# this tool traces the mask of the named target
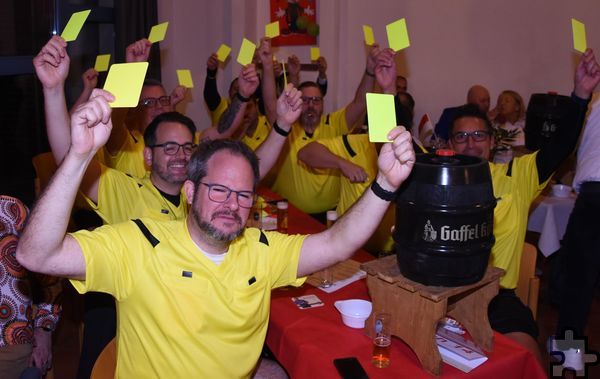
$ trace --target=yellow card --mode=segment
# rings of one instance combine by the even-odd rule
[[[111,55],[109,54],[105,54],[101,55],[98,55],[96,59],[94,68],[97,72],[101,72],[108,71],[110,60]]]
[[[254,43],[245,38],[244,38],[241,45],[239,53],[238,52],[237,62],[244,66],[245,66],[251,63],[253,58],[256,47]]]
[[[275,22],[270,23],[265,26],[265,36],[270,38],[274,38],[280,35],[279,21],[275,21]]]
[[[284,88],[287,87],[288,81],[287,83],[287,79],[286,68],[285,61],[282,59],[281,61],[283,74],[284,76]]]
[[[311,47],[310,52],[311,61],[317,61],[320,56],[320,51],[319,47]]]
[[[369,125],[369,140],[372,142],[389,142],[387,135],[396,125],[395,113],[394,96],[390,94],[368,93],[366,95],[368,121]]]
[[[163,40],[164,40],[167,30],[169,23],[170,22],[163,22],[152,27],[148,40],[152,43],[159,42]]]
[[[87,10],[74,13],[71,16],[61,35],[65,40],[66,42],[75,41],[82,27],[85,22],[91,11],[92,10]]]
[[[581,22],[577,20],[572,18],[571,20],[572,26],[573,38],[574,46],[575,50],[580,51],[578,52],[584,53],[587,47],[586,38],[585,25]]]
[[[368,25],[363,25],[364,40],[366,44],[366,45],[370,46],[374,44],[375,42],[373,31],[372,27]]]
[[[229,55],[232,48],[225,44],[221,44],[221,45],[217,51],[217,57],[219,61],[224,62],[226,62],[225,61]]]
[[[191,71],[187,69],[182,69],[180,70],[176,70],[178,78],[179,85],[183,86],[187,88],[192,88],[194,87],[192,78]]]
[[[103,89],[111,93],[115,96],[115,102],[109,103],[112,108],[118,108],[137,107],[146,73],[148,66],[148,62],[135,62],[131,63],[113,64],[111,67],[106,79],[105,84]]]
[[[394,50],[394,51],[398,51],[410,46],[410,44],[405,17],[386,26],[388,41],[390,48]]]

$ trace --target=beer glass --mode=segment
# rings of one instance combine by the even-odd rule
[[[322,276],[323,274],[322,281],[320,287],[326,288],[330,287],[333,283],[333,272],[331,267],[322,270]],[[327,211],[326,215],[327,217],[327,228],[330,228],[336,221],[338,217],[337,212],[334,210],[330,211]]]
[[[286,201],[281,201],[277,202],[277,231],[281,233],[287,233],[288,231],[288,202]]]
[[[391,313],[377,313],[373,319],[373,341],[372,364],[378,368],[384,368],[390,365],[391,336]]]

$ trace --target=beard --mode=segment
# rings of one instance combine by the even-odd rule
[[[315,126],[320,120],[320,115],[318,115],[315,109],[310,107],[305,110],[307,111],[302,112],[300,117],[301,121],[301,124],[305,126]]]
[[[226,214],[234,217],[239,226],[237,230],[227,233],[222,231],[218,229],[212,224],[208,221],[202,220],[200,216],[196,210],[195,204],[194,203],[191,212],[194,219],[200,230],[202,231],[211,238],[219,242],[224,242],[228,243],[231,242],[241,235],[243,231],[243,227],[241,219],[237,213],[224,211],[216,212],[211,216],[211,221],[221,214]]]
[[[152,172],[154,173],[164,181],[168,183],[175,184],[183,184],[187,178],[187,169],[184,170],[185,174],[177,174],[169,171],[169,165],[184,165],[184,167],[187,167],[188,161],[181,159],[175,159],[168,162],[166,168],[164,168],[157,162],[152,161]]]

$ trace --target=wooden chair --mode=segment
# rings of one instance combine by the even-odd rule
[[[537,248],[533,245],[525,242],[521,259],[519,278],[515,292],[522,302],[530,308],[533,314],[534,319],[536,320],[537,314],[540,280],[536,275]]]
[[[90,379],[110,379],[114,378],[115,374],[116,366],[116,338],[113,338],[107,345],[100,354],[97,359],[92,370],[91,374]]]

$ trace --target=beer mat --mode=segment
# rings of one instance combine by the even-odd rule
[[[306,282],[318,288],[327,293],[331,293],[344,287],[356,281],[366,277],[366,272],[361,270],[359,262],[352,260],[346,260],[335,265],[330,268],[333,272],[333,284],[329,287],[325,288],[319,287],[323,280],[323,271],[316,272],[309,276]]]
[[[435,337],[439,352],[444,362],[466,373],[471,371],[482,364],[488,359],[480,348],[470,340],[459,334],[454,333],[439,326]]]
[[[298,308],[302,309],[306,309],[323,306],[325,304],[315,295],[306,295],[304,296],[296,297],[292,297],[291,300],[296,304]]]

